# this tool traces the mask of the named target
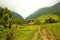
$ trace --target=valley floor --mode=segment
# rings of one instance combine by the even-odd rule
[[[60,38],[60,24],[59,26],[60,23],[53,23],[55,24],[51,24],[39,25],[23,25],[25,26],[18,25],[21,27],[18,27],[18,30],[16,34],[17,34],[16,37],[16,39],[14,40],[59,40]],[[58,29],[57,30],[57,28],[58,28]]]

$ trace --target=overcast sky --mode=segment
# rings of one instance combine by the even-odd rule
[[[59,2],[60,0],[0,0],[0,6],[3,7],[8,7],[9,9],[18,13],[24,18],[25,18],[30,15],[30,14],[34,12],[40,8],[47,7],[49,7]]]

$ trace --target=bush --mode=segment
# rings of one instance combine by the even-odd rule
[[[48,18],[50,19],[45,20],[45,23],[57,23],[57,20],[51,19],[53,18]]]
[[[40,25],[41,24],[39,20],[36,20],[35,23],[36,25]]]

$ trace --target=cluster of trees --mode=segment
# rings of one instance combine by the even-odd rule
[[[9,10],[6,8],[0,8],[0,21],[1,19],[0,24],[1,24],[5,27],[3,28],[11,28],[11,16],[12,18],[11,14],[10,10]]]
[[[0,8],[0,40],[14,40],[14,37],[13,37],[16,30],[15,31],[13,27],[12,29],[12,20],[11,11],[7,8]]]
[[[15,24],[17,24],[22,25],[24,20],[19,18],[15,18],[17,19],[13,19],[12,23]]]
[[[45,23],[55,23],[60,22],[51,18],[50,18],[46,20],[45,19]]]

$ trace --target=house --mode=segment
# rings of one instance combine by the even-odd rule
[[[35,19],[31,19],[26,22],[29,24],[34,24],[35,23]]]

